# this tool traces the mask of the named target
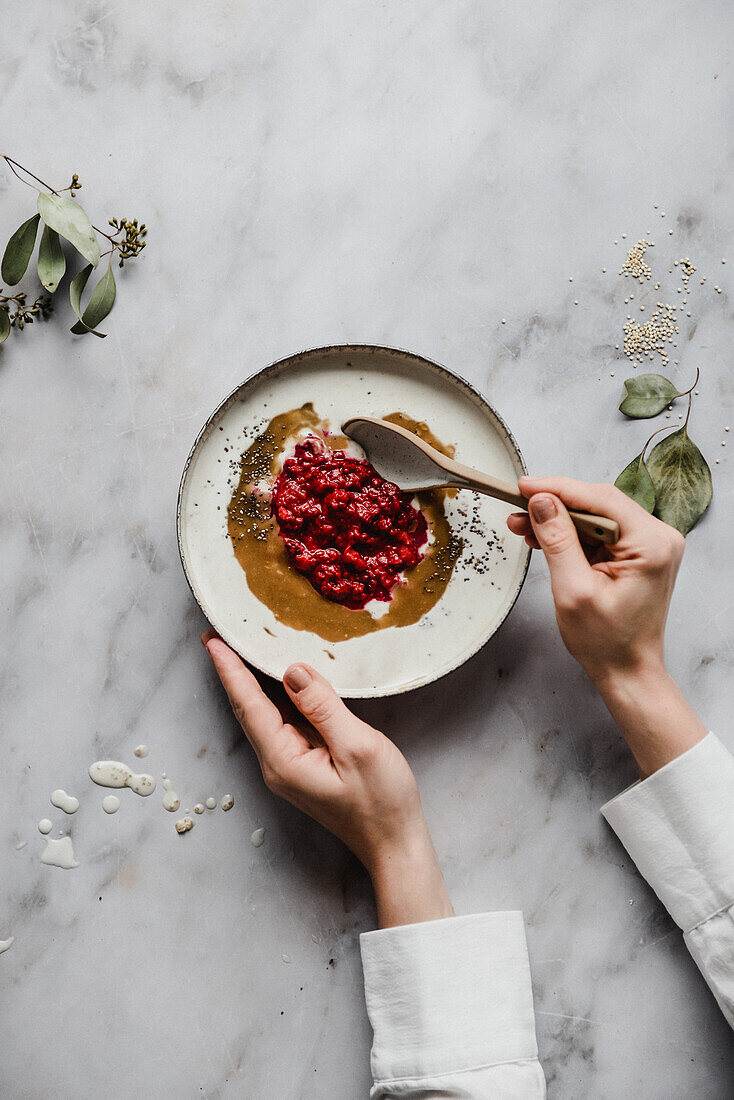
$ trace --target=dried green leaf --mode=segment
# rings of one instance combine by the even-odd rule
[[[676,387],[662,375],[654,374],[644,374],[627,379],[624,383],[625,395],[619,407],[620,412],[631,418],[650,418],[658,414],[680,394]]]
[[[55,292],[66,270],[66,261],[61,246],[58,233],[45,224],[39,248],[38,263],[38,276],[43,286],[51,293]]]
[[[9,336],[11,329],[8,309],[0,306],[0,344],[2,344]]]
[[[76,275],[72,280],[69,286],[69,292],[70,302],[73,310],[78,319],[81,320],[82,313],[81,304],[81,296],[93,269],[90,263]]]
[[[66,196],[49,194],[41,192],[38,197],[38,211],[47,226],[69,241],[77,251],[95,267],[100,261],[100,247],[95,233],[87,215],[78,203]]]
[[[652,513],[655,506],[655,489],[644,459],[644,451],[630,462],[619,475],[614,484],[628,496],[642,506],[647,512]]]
[[[11,237],[7,245],[2,259],[1,272],[3,281],[12,287],[21,280],[27,269],[34,248],[40,216],[36,213],[19,227]]]
[[[647,467],[655,489],[655,515],[685,535],[693,528],[710,504],[713,493],[710,469],[699,449],[688,435],[685,426],[660,441],[652,450],[647,462]]]
[[[94,288],[86,308],[78,321],[71,329],[71,333],[80,334],[91,332],[102,339],[107,335],[96,331],[96,327],[110,312],[113,307],[116,295],[116,286],[112,268],[108,269]],[[75,310],[79,318],[81,293],[89,276],[88,272],[80,288]],[[91,269],[83,269],[87,272]]]

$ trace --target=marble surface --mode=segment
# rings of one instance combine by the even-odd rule
[[[733,179],[731,39],[734,19],[729,3],[460,2],[271,4],[36,0],[5,39],[0,77],[5,152],[61,185],[76,170],[95,220],[128,213],[149,223],[149,249],[122,277],[106,341],[70,336],[68,311],[9,340],[0,354],[3,771],[0,846],[0,937],[17,937],[0,962],[3,1097],[241,1097],[250,1100],[354,1100],[368,1095],[370,1033],[363,1002],[357,935],[375,921],[367,879],[340,845],[267,792],[197,640],[204,623],[181,575],[173,523],[179,474],[195,432],[218,400],[249,372],[300,348],[344,341],[395,344],[434,358],[473,380],[507,419],[532,469],[612,479],[648,434],[615,412],[626,367],[617,353],[630,285],[617,277],[624,245],[651,230],[654,262],[668,289],[668,258],[689,255],[709,282],[693,284],[691,325],[681,334],[676,380],[703,374],[690,432],[714,462],[715,504],[690,541],[670,619],[669,664],[705,720],[732,746],[731,449],[719,446],[732,410]],[[544,563],[535,559],[519,603],[500,633],[464,669],[410,696],[357,707],[396,739],[415,769],[457,912],[521,907],[527,920],[541,1056],[553,1100],[731,1097],[734,1043],[678,933],[599,816],[599,805],[633,778],[633,767],[608,717],[557,639]],[[150,744],[149,770],[169,773],[187,808],[210,793],[236,798],[179,838],[160,800],[124,792],[119,814],[107,818],[86,769],[99,756],[131,760],[137,743]],[[79,867],[69,872],[42,865],[38,819],[71,829]],[[33,195],[6,173],[0,176],[3,239],[28,214]],[[80,812],[68,821],[48,801],[56,786],[80,796]],[[268,830],[259,850],[248,839],[256,826]]]

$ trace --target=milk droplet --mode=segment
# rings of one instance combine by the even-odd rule
[[[149,749],[147,745],[141,744],[134,749],[134,755],[139,758],[146,757],[149,753]]]
[[[258,847],[262,846],[265,836],[265,828],[257,828],[252,834],[250,839],[253,846]]]
[[[45,818],[39,821],[38,826],[39,832],[44,835],[50,833],[53,827],[52,823],[49,819]]]
[[[70,869],[80,866],[74,857],[72,840],[70,836],[65,836],[59,839],[47,838],[46,847],[41,857],[41,862],[48,865],[55,866],[65,869]]]
[[[0,940],[0,955],[6,951],[11,947],[14,942],[15,937],[11,936],[9,938],[4,940]]]
[[[174,812],[178,810],[180,806],[180,798],[173,789],[171,780],[166,778],[164,781],[164,788],[166,792],[163,799],[163,805],[166,810],[170,812]]]
[[[153,793],[156,786],[156,781],[152,776],[145,774],[136,774],[123,763],[116,761],[97,761],[90,766],[89,771],[90,778],[99,785],[106,787],[117,788],[128,787],[138,794],[145,797]]]
[[[222,810],[229,811],[233,807],[234,803],[234,797],[231,795],[225,795],[222,800],[221,805]]]
[[[17,843],[15,847],[17,851],[21,850],[26,846],[28,842],[26,840],[22,840]]]
[[[291,958],[288,954],[284,953],[282,953],[282,961],[287,964],[291,963]]]
[[[209,796],[206,800],[205,804],[208,809],[214,809],[216,806],[216,800],[213,796]]]
[[[204,813],[205,808],[202,803],[197,803],[194,807],[194,811],[196,814],[200,814]]]
[[[76,797],[69,795],[62,789],[57,789],[52,792],[50,799],[51,803],[58,808],[62,809],[66,814],[73,814],[79,809],[79,801]]]
[[[175,825],[176,831],[181,834],[191,830],[194,826],[194,820],[190,817],[184,817],[176,822]]]
[[[117,812],[120,806],[120,799],[114,795],[108,795],[103,798],[102,805],[104,812],[108,814],[113,814]]]

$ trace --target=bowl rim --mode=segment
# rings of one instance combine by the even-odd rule
[[[242,654],[234,638],[226,631],[219,632],[212,622],[210,613],[203,596],[199,593],[187,566],[182,533],[183,493],[189,469],[201,442],[213,422],[237,395],[247,387],[275,373],[282,367],[319,354],[364,353],[382,353],[420,363],[459,386],[488,411],[500,426],[513,450],[524,475],[528,472],[524,457],[512,432],[503,418],[479,389],[459,374],[436,361],[409,350],[390,345],[357,343],[317,345],[280,358],[259,369],[238,383],[219,403],[207,418],[198,433],[189,451],[180,477],[176,508],[176,527],[179,558],[187,584],[197,604],[207,620],[222,638],[245,662],[273,680],[278,678],[251,657]],[[531,550],[527,546],[524,567],[505,612],[492,631],[474,649],[437,674],[429,674],[395,687],[340,691],[340,696],[347,699],[374,698],[385,698],[408,692],[438,681],[456,670],[477,654],[500,630],[516,603],[526,579],[531,558]]]

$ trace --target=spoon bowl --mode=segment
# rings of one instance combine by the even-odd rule
[[[402,426],[381,419],[369,417],[351,417],[342,423],[342,431],[362,446],[375,469],[386,479],[393,482],[405,491],[414,492],[441,487],[466,488],[498,499],[527,512],[528,499],[521,494],[517,485],[502,481],[448,457]],[[618,524],[609,518],[588,513],[570,511],[569,515],[580,534],[595,542],[611,545],[619,541],[620,531]]]

